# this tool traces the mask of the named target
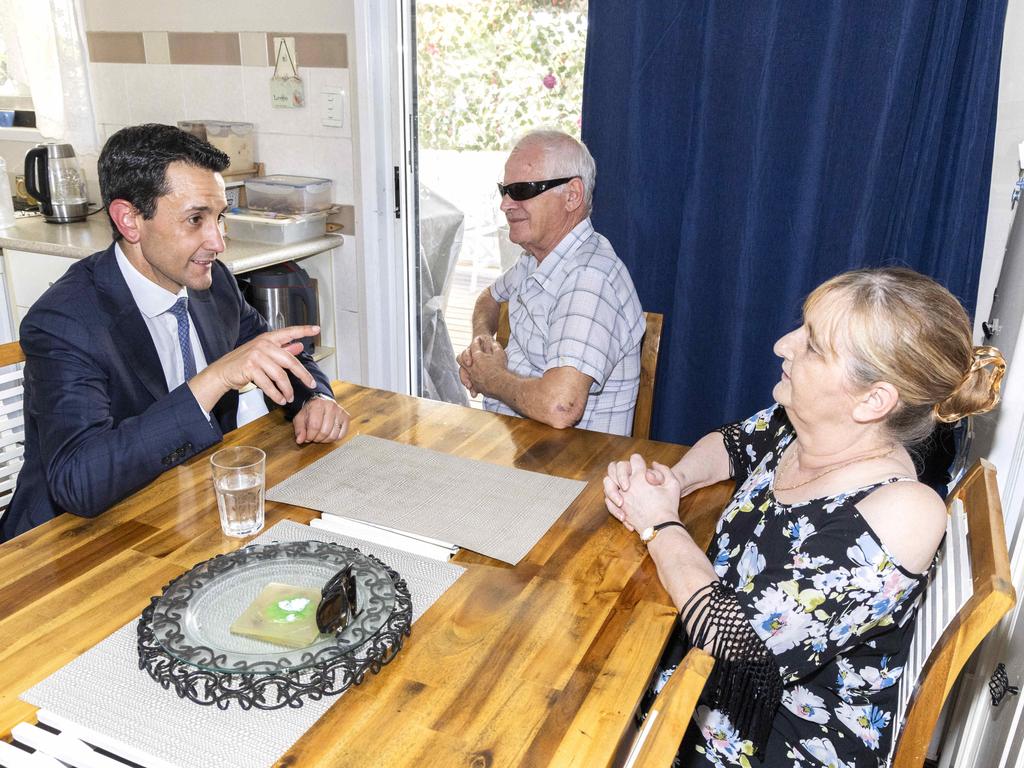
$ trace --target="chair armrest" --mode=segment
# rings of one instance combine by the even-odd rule
[[[714,658],[702,650],[694,648],[689,651],[658,695],[641,727],[623,768],[658,768],[671,766],[680,746],[698,699],[713,668]]]

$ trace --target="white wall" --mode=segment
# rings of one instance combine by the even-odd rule
[[[210,119],[252,122],[256,127],[256,158],[266,164],[266,172],[321,176],[333,179],[335,201],[346,205],[354,203],[351,119],[345,129],[321,126],[321,87],[341,86],[350,97],[352,90],[348,69],[305,68],[299,60],[299,76],[304,80],[307,107],[299,109],[276,109],[270,106],[269,83],[274,66],[260,66],[265,60],[264,33],[278,31],[346,34],[351,45],[353,26],[351,0],[295,0],[285,3],[256,3],[237,0],[187,0],[171,3],[141,3],[130,0],[84,0],[86,31],[145,33],[148,60],[150,43],[160,37],[146,33],[185,32],[218,32],[241,33],[242,66],[92,63],[90,67],[97,120],[101,142],[122,126],[147,122],[175,123],[179,120]]]
[[[354,203],[351,129],[326,128],[320,125],[320,86],[341,85],[351,97],[355,82],[347,69],[303,68],[300,61],[299,74],[305,81],[308,106],[300,110],[273,110],[269,105],[269,80],[273,67],[251,66],[233,67],[157,64],[90,64],[90,69],[100,142],[122,126],[150,121],[173,123],[183,119],[215,119],[254,122],[257,127],[257,159],[266,161],[268,174],[284,172],[328,177],[334,181],[336,203]],[[291,0],[286,3],[256,3],[237,0],[183,0],[172,3],[141,3],[130,0],[84,0],[86,30],[110,32],[228,32],[255,33],[279,31],[347,34],[351,61],[353,43],[353,0]],[[36,135],[19,140],[5,140],[0,129],[0,152],[12,176],[22,173],[25,152],[43,138]],[[95,154],[81,156],[91,198],[98,200]]]
[[[988,319],[992,303],[993,291],[998,280],[1008,233],[1013,214],[1010,207],[1010,195],[1018,175],[1018,144],[1024,140],[1024,47],[1020,44],[1024,38],[1024,0],[1009,0],[1004,32],[989,208],[975,319],[975,343],[982,343],[981,322]],[[1012,457],[1020,428],[1021,416],[1024,411],[1024,392],[1020,391],[1019,383],[1022,379],[1011,370],[1005,382],[1003,404],[993,413],[978,419],[976,453],[987,456],[995,464],[1004,490],[1012,469]],[[1024,366],[1024,359],[1017,353],[1016,367]]]
[[[98,135],[101,142],[123,126],[147,122],[175,123],[180,120],[213,119],[255,123],[255,159],[265,164],[266,172],[328,177],[334,182],[334,203],[356,204],[352,125],[356,118],[355,77],[348,68],[304,67],[299,59],[299,75],[304,81],[307,106],[301,109],[274,109],[270,103],[269,83],[274,67],[266,65],[265,32],[346,34],[349,62],[355,61],[353,0],[291,0],[281,3],[256,3],[237,0],[181,0],[171,3],[137,2],[133,0],[84,0],[86,32],[142,32],[146,41],[146,61],[152,61],[151,45],[166,48],[166,32],[215,32],[240,34],[242,66],[229,66],[91,62],[89,66]],[[359,382],[366,380],[361,340],[365,335],[363,306],[347,301],[337,308],[339,346],[345,349],[339,372],[343,378]],[[321,126],[321,89],[325,86],[341,86],[349,98],[348,124],[343,128]],[[0,151],[12,177],[23,172],[24,153],[42,138],[34,134],[6,141],[0,128]],[[354,238],[352,246],[336,250],[335,270],[342,282],[347,273],[354,284],[360,284]],[[80,155],[92,202],[99,202],[95,154]]]
[[[321,87],[341,86],[347,94],[351,92],[348,69],[298,67],[304,85],[308,106],[300,109],[276,109],[271,106],[269,84],[274,68],[270,66],[235,66],[93,63],[90,67],[99,137],[103,141],[124,126],[150,122],[174,124],[178,121],[207,119],[250,122],[255,125],[255,158],[265,164],[267,174],[280,173],[327,177],[334,182],[334,202],[353,205],[352,143],[350,130],[320,126]]]
[[[353,28],[353,0],[290,0],[276,3],[247,0],[176,0],[172,2],[128,2],[124,0],[84,0],[87,29],[100,29],[107,31],[167,30],[190,32],[226,32],[287,30],[297,32],[324,33],[335,32],[350,33]]]
[[[1018,144],[1024,140],[1024,46],[1024,0],[1009,0],[1004,30],[997,117],[988,218],[979,289],[975,328],[977,338],[981,338],[980,323],[988,317],[992,296],[998,277],[1012,214],[1010,207],[1010,193],[1018,175]]]

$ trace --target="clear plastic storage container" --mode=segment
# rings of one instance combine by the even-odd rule
[[[315,238],[325,234],[328,214],[324,212],[290,217],[272,217],[248,213],[244,210],[237,212],[229,212],[224,215],[226,237],[233,240],[278,244],[287,244]]]
[[[178,127],[208,142],[228,155],[231,161],[227,171],[232,172],[248,171],[254,167],[254,158],[253,123],[210,120],[196,120],[194,121],[178,121]]]
[[[271,175],[245,179],[246,203],[249,209],[289,214],[296,214],[323,211],[331,207],[333,183],[330,179],[289,175]]]

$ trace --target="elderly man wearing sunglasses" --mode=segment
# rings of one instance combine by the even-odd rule
[[[596,171],[593,159],[584,145],[561,131],[538,130],[526,134],[516,145],[506,162],[503,182],[497,183],[512,242],[525,249],[519,260],[476,300],[473,317],[474,340],[458,357],[462,382],[472,394],[483,393],[486,410],[528,417],[561,429],[572,426],[624,435],[629,435],[639,383],[640,344],[645,328],[642,309],[628,271],[606,239],[595,231],[589,218]],[[508,302],[511,334],[506,350],[495,340],[500,302]]]

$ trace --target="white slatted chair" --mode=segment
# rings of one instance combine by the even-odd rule
[[[923,765],[935,725],[947,696],[972,653],[1015,603],[1003,519],[994,466],[981,458],[973,465],[947,497],[948,516],[946,538],[937,570],[920,607],[907,665],[898,685],[897,729],[891,754],[892,768],[918,768]]]
[[[175,768],[170,763],[96,731],[91,730],[46,710],[38,710],[36,714],[41,728],[32,722],[22,722],[12,728],[10,742],[0,740],[0,768],[66,768],[71,765],[77,768],[124,768],[133,765],[149,768]]]
[[[947,532],[938,567],[921,603],[907,664],[899,682],[896,727],[891,754],[891,768],[921,768],[944,701],[970,655],[1015,603],[1003,519],[994,466],[982,459],[973,465],[947,497]],[[660,768],[670,766],[689,722],[695,704],[711,670],[713,659],[700,649],[692,649],[658,696],[648,715],[658,713],[655,722],[646,723],[635,736],[629,731],[623,738],[633,739],[628,757],[621,764],[630,768]],[[679,670],[687,673],[673,686]]]
[[[5,512],[12,497],[18,474],[23,463],[24,443],[24,419],[22,411],[23,395],[23,371],[24,355],[18,342],[0,345],[0,517]]]

